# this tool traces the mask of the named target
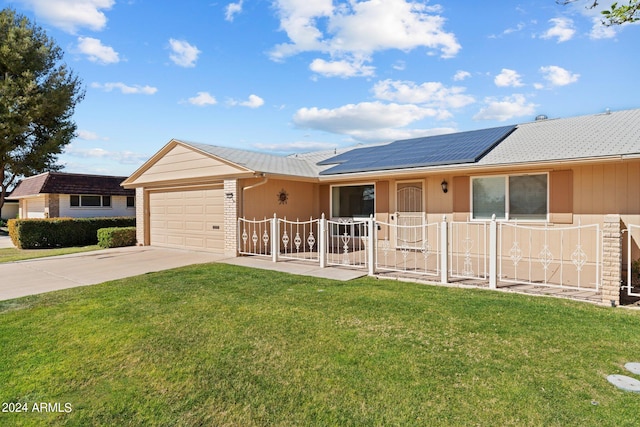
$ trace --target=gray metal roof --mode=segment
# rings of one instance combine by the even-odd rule
[[[304,177],[317,177],[319,173],[319,167],[312,162],[301,159],[280,156],[257,152],[204,144],[180,141],[185,144],[207,153],[214,155],[235,164],[256,172]]]
[[[477,165],[515,164],[535,162],[557,161],[640,154],[640,109],[629,110],[568,118],[542,120],[518,125],[517,129],[479,161]]]
[[[449,164],[476,166],[501,165],[599,158],[628,155],[640,155],[640,109],[613,112],[568,118],[542,120],[529,123],[520,124],[509,134],[509,127],[495,128],[508,135],[494,146],[490,144],[488,152],[481,153],[481,158],[467,159],[469,163],[463,163],[458,159],[438,163],[439,168]],[[341,154],[352,151],[347,157],[352,158],[354,154],[361,150],[371,155],[385,158],[384,153],[396,144],[405,142],[410,143],[415,140],[407,140],[394,143],[365,146],[355,146],[333,150],[291,155],[286,157],[263,153],[218,146],[180,141],[185,144],[256,172],[313,178],[334,175],[331,169],[342,162],[331,163],[326,161],[331,158],[342,159]],[[482,135],[492,129],[477,131],[463,132],[434,137],[418,138],[422,143],[426,143],[432,138],[443,138],[453,140],[477,133]],[[366,168],[361,170],[356,168],[341,173],[354,173],[370,170]],[[405,168],[401,165],[383,168],[389,170]]]

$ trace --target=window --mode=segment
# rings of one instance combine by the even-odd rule
[[[472,178],[472,189],[473,219],[490,219],[494,213],[497,219],[524,220],[546,220],[548,211],[548,174],[537,174],[535,175],[521,175],[490,177]]]
[[[70,207],[111,207],[111,196],[85,195],[70,195]]]
[[[135,197],[133,196],[127,196],[126,202],[126,206],[127,208],[131,208],[135,207]]]
[[[332,188],[332,217],[368,217],[374,213],[374,206],[375,194],[374,185],[355,185],[353,186],[337,186]]]

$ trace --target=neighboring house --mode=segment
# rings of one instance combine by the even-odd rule
[[[0,211],[0,219],[6,220],[18,217],[19,208],[19,204],[17,200],[11,199],[11,193],[8,193],[6,197],[3,205]]]
[[[126,217],[135,216],[135,191],[125,189],[120,185],[127,177],[80,174],[57,172],[47,172],[26,178],[19,182],[10,197],[19,202],[19,217],[23,219],[31,218],[80,217]]]
[[[389,144],[284,157],[222,147],[172,140],[123,183],[125,188],[136,189],[138,241],[145,244],[209,250],[233,256],[238,255],[239,237],[238,218],[312,218],[364,218],[374,215],[376,220],[393,225],[439,223],[444,218],[449,222],[487,223],[494,214],[501,224],[524,224],[547,228],[597,224],[599,231],[618,221],[618,232],[628,224],[640,224],[640,109],[561,119],[541,119],[530,123],[393,142]],[[591,234],[579,241],[574,263],[581,269],[587,256],[580,252],[585,247],[602,248]],[[551,253],[560,251],[563,243],[545,243],[545,250]],[[378,226],[377,239],[390,239],[388,227]],[[633,259],[638,258],[638,248],[633,246]]]

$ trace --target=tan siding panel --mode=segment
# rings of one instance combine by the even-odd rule
[[[376,183],[376,188],[375,186],[376,193],[375,195],[376,213],[389,213],[389,202],[390,198],[389,191],[389,181],[381,181]]]
[[[240,169],[236,168],[225,163],[209,157],[179,145],[178,145],[147,170],[134,182],[139,183],[150,183],[160,181],[168,181],[193,178],[207,178],[230,175],[240,172]]]
[[[454,213],[470,213],[470,178],[467,176],[455,176],[453,179],[453,209]]]

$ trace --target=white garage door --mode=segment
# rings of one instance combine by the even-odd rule
[[[165,191],[151,192],[149,196],[150,218],[150,241],[152,245],[218,252],[224,252],[224,229],[223,187],[206,189],[178,191]]]
[[[44,210],[45,206],[45,201],[44,197],[40,197],[36,198],[30,199],[25,199],[26,211],[26,218],[45,218]]]

